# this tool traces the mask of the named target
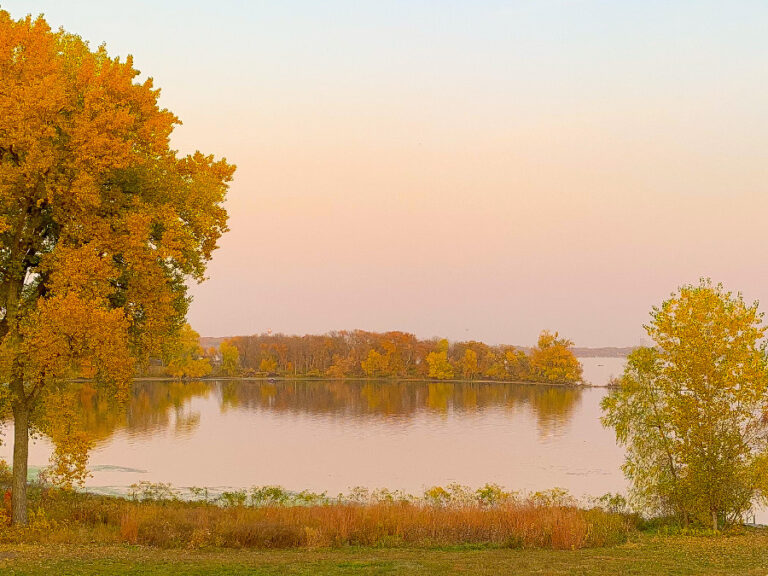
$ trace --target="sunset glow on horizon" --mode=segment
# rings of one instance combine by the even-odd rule
[[[50,24],[80,34],[94,46],[105,42],[111,55],[134,55],[135,66],[162,90],[161,103],[184,121],[174,134],[174,147],[224,156],[238,167],[227,204],[231,224],[208,270],[209,280],[194,288],[189,322],[203,336],[277,332],[301,334],[343,329],[404,330],[419,336],[531,345],[541,329],[557,330],[580,346],[628,346],[642,343],[649,311],[679,286],[707,276],[752,300],[768,301],[768,266],[764,265],[768,132],[768,5],[763,3],[600,1],[478,2],[156,2],[0,0],[14,18],[43,13]]]

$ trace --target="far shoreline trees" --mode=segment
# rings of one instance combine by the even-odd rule
[[[169,343],[168,349],[164,355],[165,372],[172,377],[180,379],[198,379],[210,375],[212,367],[209,359],[205,357],[200,341],[199,334],[191,328],[190,324],[185,324],[181,329],[179,335]]]
[[[582,368],[572,351],[573,343],[554,332],[542,331],[536,346],[529,350],[504,345],[494,346],[475,341],[449,343],[446,339],[421,340],[412,334],[403,332],[378,333],[355,330],[332,332],[322,335],[289,336],[280,334],[266,334],[228,338],[221,343],[219,350],[208,350],[209,357],[214,357],[214,374],[231,376],[268,375],[284,377],[345,378],[364,378],[519,381],[558,384],[573,384],[581,382]]]

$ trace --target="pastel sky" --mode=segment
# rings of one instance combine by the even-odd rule
[[[183,153],[198,149],[226,157],[239,166],[228,202],[231,230],[221,241],[204,285],[194,286],[190,322],[204,336],[262,333],[320,333],[335,329],[406,330],[420,335],[531,345],[542,328],[558,330],[582,346],[641,344],[649,310],[679,286],[707,275],[751,299],[768,300],[767,223],[768,219],[768,3],[764,1],[550,0],[510,1],[324,1],[0,0],[0,6],[16,17],[43,12],[50,23],[107,46],[112,55],[134,54],[136,66],[162,89],[162,104],[183,118],[173,142]]]

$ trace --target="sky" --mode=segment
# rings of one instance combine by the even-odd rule
[[[15,17],[43,13],[53,27],[62,26],[117,56],[134,55],[134,65],[162,89],[161,103],[184,120],[171,141],[183,154],[199,150],[225,157],[239,166],[227,200],[230,230],[221,240],[204,283],[191,288],[190,324],[205,337],[275,332],[301,334],[343,329],[402,330],[426,337],[531,345],[542,329],[557,330],[580,346],[623,346],[647,343],[642,327],[652,309],[682,285],[706,276],[751,300],[768,301],[768,267],[765,263],[768,205],[768,7],[765,1],[586,0],[472,1],[436,0],[299,2],[138,0],[0,0],[0,6]]]

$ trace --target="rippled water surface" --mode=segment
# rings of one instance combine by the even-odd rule
[[[607,391],[603,388],[574,388],[503,384],[308,381],[270,383],[262,381],[215,381],[203,383],[135,382],[128,410],[116,411],[96,395],[83,397],[90,432],[99,439],[91,457],[89,487],[118,491],[137,481],[170,482],[176,486],[243,487],[277,483],[289,489],[340,492],[355,486],[382,487],[418,492],[427,486],[455,482],[475,487],[491,481],[511,489],[536,490],[558,486],[580,495],[624,491],[625,483],[620,468],[623,452],[615,443],[613,433],[600,425],[600,402]],[[586,379],[596,385],[621,372],[623,358],[583,358]],[[31,465],[45,465],[51,449],[46,441],[37,441],[31,448]],[[0,446],[0,456],[10,458],[10,445]]]

